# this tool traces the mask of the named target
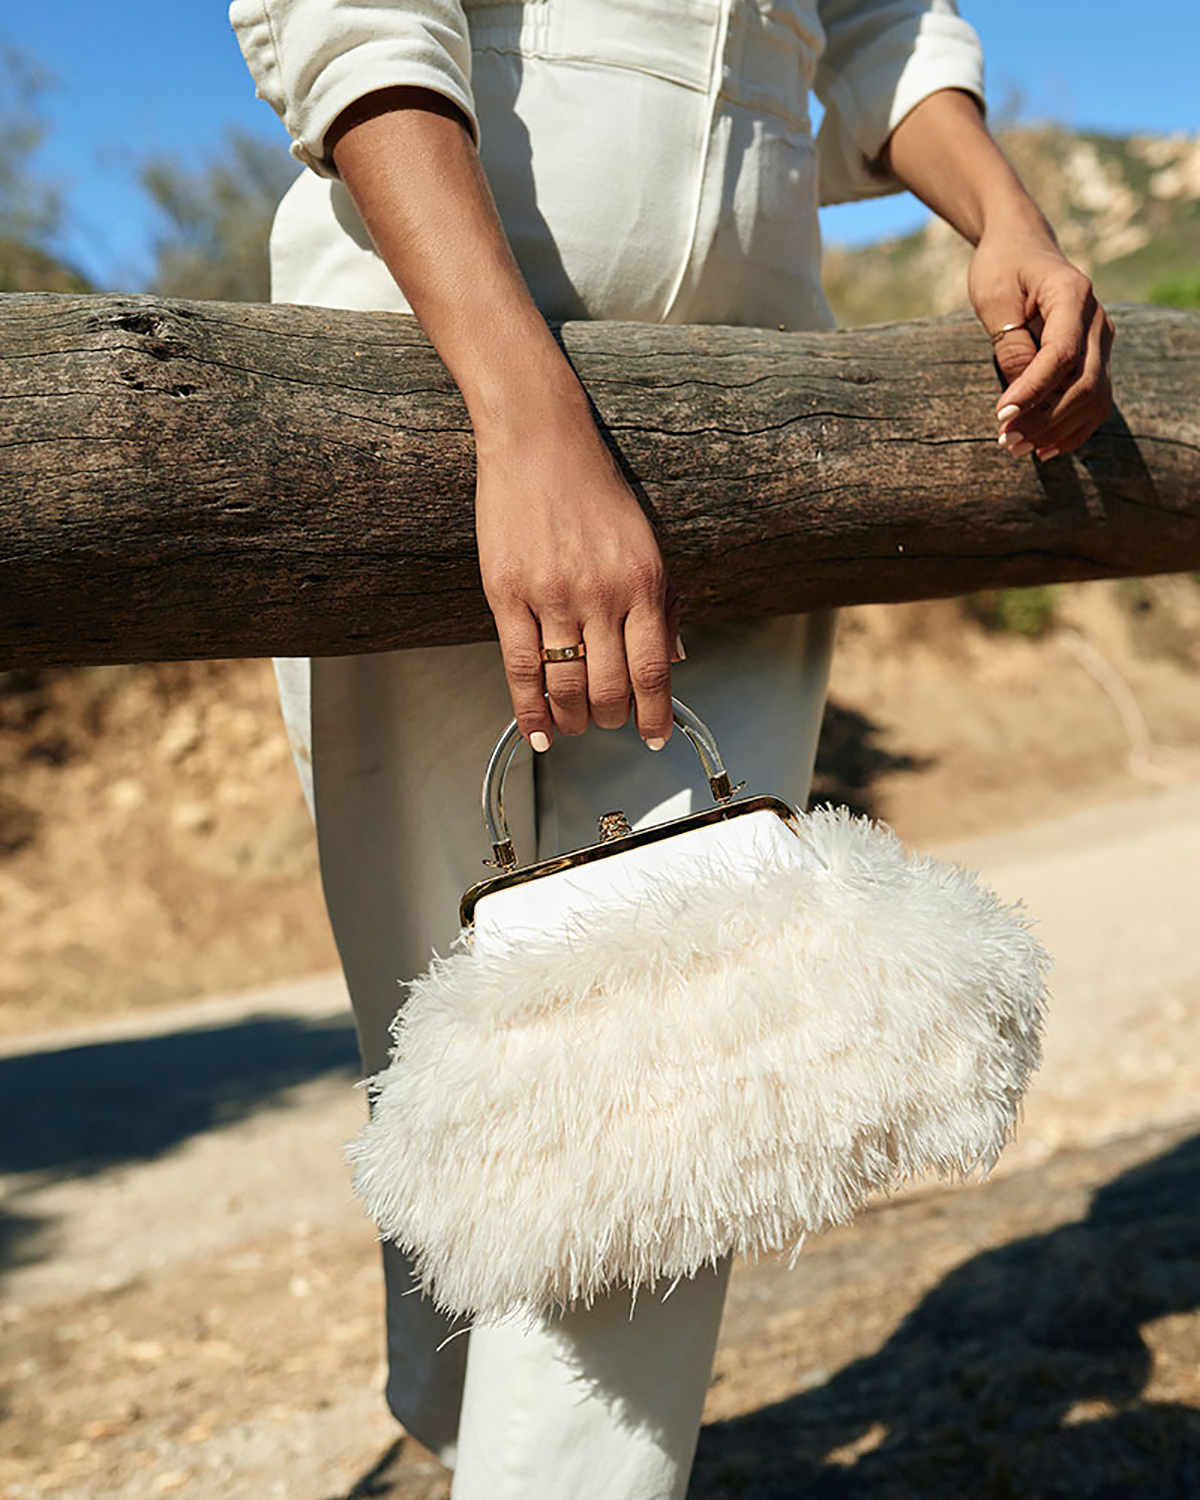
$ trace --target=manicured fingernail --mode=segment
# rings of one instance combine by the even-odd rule
[[[666,739],[662,737],[652,737],[646,739],[645,743],[650,750],[655,751],[660,751],[666,745]]]
[[[1052,447],[1038,451],[1038,458],[1042,461],[1048,461],[1060,455],[1061,450],[1057,447]]]
[[[1021,439],[1007,449],[1011,457],[1018,458],[1027,454],[1033,450],[1033,443],[1026,439]]]
[[[550,747],[550,740],[547,734],[541,731],[535,731],[530,736],[530,744],[533,750],[537,752],[545,752]]]
[[[1019,415],[1021,408],[1014,404],[1008,404],[999,410],[997,414],[997,420],[1002,424]]]
[[[682,660],[686,659],[686,652],[680,635],[677,633],[674,644],[675,655],[678,660]]]
[[[1009,429],[999,435],[998,442],[1001,447],[1010,450],[1026,440],[1020,432],[1012,429]]]

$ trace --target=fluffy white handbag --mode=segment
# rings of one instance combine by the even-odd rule
[[[371,1119],[348,1148],[356,1189],[383,1235],[410,1252],[421,1287],[444,1311],[486,1321],[544,1316],[620,1284],[636,1289],[689,1276],[725,1254],[799,1249],[806,1234],[849,1220],[872,1193],[929,1171],[954,1176],[992,1165],[1013,1130],[1019,1102],[1039,1061],[1047,957],[1019,908],[1006,907],[965,869],[908,853],[891,832],[843,809],[801,813],[771,794],[737,798],[706,726],[677,700],[674,721],[697,747],[715,798],[712,808],[634,833],[620,813],[600,818],[600,843],[520,868],[503,818],[503,777],[520,737],[514,722],[500,739],[484,777],[484,817],[501,872],[464,894],[461,939],[414,982],[394,1023],[391,1065],[369,1081]]]

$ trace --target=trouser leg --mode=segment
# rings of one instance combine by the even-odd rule
[[[364,1071],[371,1074],[385,1065],[391,1041],[389,1027],[404,997],[399,982],[424,970],[432,949],[446,953],[458,932],[458,903],[464,888],[487,873],[482,861],[490,853],[480,815],[480,784],[489,753],[512,711],[497,644],[482,643],[343,658],[277,662],[284,714],[302,782],[314,814],[325,897],[352,1001]],[[408,1294],[414,1282],[410,1261],[395,1246],[383,1246],[387,1298],[388,1404],[405,1429],[453,1465],[467,1349],[466,1336],[443,1343],[456,1327],[418,1293]],[[505,809],[519,848],[533,852],[534,828],[530,758],[522,755],[509,778]]]
[[[452,1500],[682,1500],[692,1466],[731,1264],[729,1257],[664,1293],[640,1291],[631,1312],[629,1291],[620,1287],[585,1308],[544,1320],[532,1330],[506,1325],[476,1328],[471,1332]]]

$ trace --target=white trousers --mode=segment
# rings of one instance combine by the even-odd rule
[[[523,41],[491,29],[474,56],[473,89],[483,125],[483,164],[532,293],[547,316],[824,327],[832,321],[817,280],[815,152],[796,120],[806,109],[802,73],[786,69],[788,128],[778,111],[725,101],[719,30],[694,50],[709,70],[685,86],[639,70],[588,69],[518,54]],[[660,1295],[612,1296],[529,1331],[485,1326],[445,1341],[454,1330],[413,1287],[412,1267],[394,1247],[385,1247],[390,1407],[407,1429],[455,1468],[453,1500],[678,1500],[687,1488],[728,1278],[728,1261]],[[423,971],[433,948],[444,952],[456,934],[458,901],[489,853],[478,806],[485,761],[512,712],[498,648],[492,643],[277,664],[285,718],[315,821],[325,895],[353,1003],[365,1070],[384,1065],[402,980]],[[733,779],[804,805],[809,790],[835,625],[833,613],[704,627],[688,622],[685,599],[683,632],[689,659],[674,670],[674,689],[713,729]],[[515,763],[504,802],[521,860],[594,841],[596,815],[621,807],[633,822],[678,816],[710,798],[690,745],[679,733],[656,755],[628,727],[557,739],[548,754]],[[283,201],[272,238],[273,299],[331,306],[406,309],[340,185],[305,174]],[[769,48],[747,76],[761,81],[775,54]],[[685,29],[690,15],[686,7],[661,11]]]

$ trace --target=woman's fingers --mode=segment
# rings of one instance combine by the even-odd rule
[[[623,726],[629,717],[631,690],[621,623],[617,620],[602,618],[587,623],[583,633],[586,646],[587,683],[588,701],[592,720],[601,728],[614,729]]]
[[[662,602],[637,604],[626,616],[624,630],[625,651],[634,700],[637,729],[650,749],[661,749],[669,737],[673,723],[671,696],[671,660],[674,642],[669,638],[666,614]]]
[[[600,728],[618,728],[628,720],[631,701],[635,702],[637,729],[652,748],[660,748],[670,735],[672,724],[670,673],[675,630],[664,611],[643,605],[623,622],[608,620],[594,622],[584,629],[573,629],[559,620],[543,623],[540,629],[531,612],[506,614],[496,621],[515,716],[523,735],[537,751],[548,749],[555,731],[571,736],[583,733],[591,717]],[[587,652],[581,661],[542,662],[540,648],[574,645],[583,638]]]
[[[1112,408],[1109,362],[1114,326],[1102,308],[1095,304],[1087,334],[1083,362],[1077,378],[1049,401],[1044,409],[1015,417],[1004,426],[1005,446],[1011,449],[1024,440],[1040,453],[1049,448],[1069,452],[1068,445],[1077,446],[1108,417]],[[1075,438],[1080,429],[1084,438]]]
[[[1094,427],[1089,423],[1069,432],[1052,443],[1047,441],[1035,451],[1039,461],[1047,462],[1063,454],[1069,453],[1082,446],[1092,434]]]
[[[1074,383],[1083,365],[1088,330],[1096,306],[1089,280],[1065,261],[1038,288],[1036,306],[1043,323],[1036,353],[1027,363],[1018,360],[1014,351],[1005,351],[1004,345],[1015,341],[1010,337],[997,346],[997,359],[1009,384],[997,402],[998,412],[1014,405],[1022,412],[1031,412]]]
[[[1089,280],[1062,258],[1049,270],[1039,274],[1024,316],[1013,311],[1014,297],[989,296],[978,299],[981,319],[990,332],[1021,323],[996,340],[996,361],[1008,384],[997,402],[1000,444],[1015,458],[1034,453],[1053,456],[1080,446],[1112,411],[1110,358],[1114,325],[1094,297]]]
[[[543,668],[550,713],[557,729],[565,735],[580,735],[587,729],[589,715],[588,688],[589,668],[586,658],[575,660],[545,662]],[[548,648],[574,646],[584,639],[582,628],[565,616],[552,616],[541,619],[541,644]]]
[[[1037,356],[1038,346],[1034,331],[1023,320],[1023,316],[1019,309],[1009,309],[1006,317],[997,316],[996,326],[987,331],[995,335],[994,346],[996,362],[1009,387],[1027,370]]]
[[[558,619],[542,623],[541,642],[549,647],[573,644],[582,639],[587,650],[582,661],[545,662],[544,675],[549,714],[556,729],[567,736],[584,733],[590,717],[600,728],[617,729],[627,721],[633,701],[639,732],[647,743],[667,741],[672,725],[670,670],[677,630],[666,611],[645,605],[631,612],[624,622],[602,617],[573,632]]]
[[[628,721],[632,696],[643,740],[665,742],[671,731],[670,666],[683,655],[675,650],[680,604],[668,581],[654,528],[590,424],[583,433],[541,448],[485,449],[479,459],[476,500],[476,532],[483,589],[496,621],[515,713],[522,732],[535,749],[546,749],[554,734],[582,735],[592,718],[600,727],[617,728]],[[581,644],[587,649],[581,659],[544,660],[543,653]]]
[[[1049,448],[1065,453],[1079,446],[1110,416],[1113,407],[1110,371],[1110,357],[1113,338],[1113,324],[1104,310],[1097,306],[1090,330],[1083,371],[1074,385],[1051,410],[1048,422],[1035,438],[1039,453]]]
[[[551,616],[539,624],[530,607],[515,607],[496,614],[497,629],[515,715],[522,734],[538,752],[548,748],[556,731],[570,736],[584,733],[590,718],[601,728],[619,728],[626,722],[633,702],[640,734],[655,749],[670,736],[672,721],[670,668],[677,655],[679,600],[670,590],[667,606],[645,603],[638,606],[624,620],[599,616],[584,627],[568,625],[566,616]],[[542,662],[542,647],[572,646],[583,640],[586,654],[579,660]]]
[[[544,692],[544,680],[539,625],[530,611],[519,608],[494,612],[504,666],[515,715],[521,732],[535,751],[548,750],[555,725]]]

